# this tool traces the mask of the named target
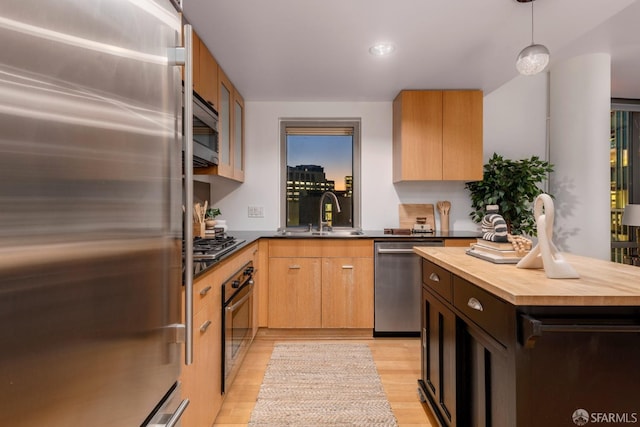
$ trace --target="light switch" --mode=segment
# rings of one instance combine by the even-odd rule
[[[263,218],[264,216],[264,207],[260,206],[249,206],[248,209],[248,217],[251,218]]]

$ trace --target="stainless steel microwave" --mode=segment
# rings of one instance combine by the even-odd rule
[[[219,157],[218,114],[210,105],[195,92],[193,94],[193,165],[195,167],[207,167],[217,165]]]

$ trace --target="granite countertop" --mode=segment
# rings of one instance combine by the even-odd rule
[[[563,254],[566,261],[573,266],[581,277],[577,279],[548,279],[543,269],[521,269],[512,264],[495,264],[467,255],[466,248],[414,247],[415,253],[502,299],[514,305],[529,306],[633,306],[640,305],[640,271],[638,267],[570,254]]]
[[[445,232],[437,231],[430,233],[419,233],[406,235],[404,234],[385,234],[383,230],[362,230],[362,234],[345,237],[333,236],[314,236],[306,234],[296,235],[295,231],[289,235],[281,235],[274,231],[268,232],[254,232],[257,233],[263,233],[261,237],[276,238],[312,238],[325,239],[329,238],[348,239],[396,239],[400,240],[405,239],[453,239],[474,238],[481,237],[482,233],[473,231],[453,231]]]
[[[232,251],[222,256],[218,260],[208,261],[194,262],[194,279],[202,275],[245,247],[262,238],[289,239],[322,239],[333,238],[326,236],[314,236],[306,235],[302,236],[290,235],[279,235],[277,231],[263,230],[252,231],[242,230],[231,230],[226,233],[237,239],[244,240],[244,242]],[[439,239],[453,239],[476,238],[481,236],[480,232],[466,231],[435,232],[417,235],[402,235],[384,234],[384,230],[363,230],[363,234],[354,236],[344,237],[334,237],[338,239],[360,239],[391,240],[409,240],[424,239],[428,240]]]

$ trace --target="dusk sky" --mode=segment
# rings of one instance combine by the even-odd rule
[[[345,185],[344,178],[348,175],[352,175],[352,136],[328,136],[306,135],[289,135],[287,138],[287,165],[293,167],[306,164],[322,166],[324,167],[325,174],[328,180],[334,180],[336,190],[345,190]]]

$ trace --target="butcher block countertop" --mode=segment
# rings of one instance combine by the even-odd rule
[[[466,248],[414,247],[415,253],[502,299],[516,306],[640,306],[640,268],[601,260],[563,253],[565,260],[571,264],[581,277],[578,279],[548,279],[543,270],[517,268],[514,264],[496,264],[467,255]]]

